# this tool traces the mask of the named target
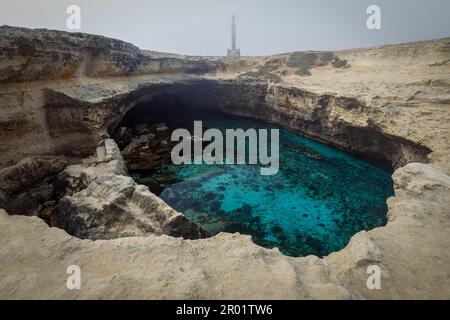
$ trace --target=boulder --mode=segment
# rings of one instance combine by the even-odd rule
[[[67,164],[66,160],[57,159],[56,157],[44,156],[37,156],[23,159],[16,164],[0,170],[0,208],[6,208],[10,214],[33,215],[38,214],[41,205],[53,197],[53,189],[52,182],[55,177]]]
[[[194,239],[206,237],[207,233],[191,222],[183,215],[171,208],[155,195],[150,192],[146,186],[136,184],[131,177],[127,176],[127,170],[119,149],[113,139],[107,139],[100,142],[95,156],[86,159],[80,164],[70,166],[58,175],[55,186],[59,200],[55,213],[50,219],[52,225],[62,228],[72,235],[82,238],[97,239],[108,239],[132,236],[144,236],[150,234],[159,235],[163,234],[190,239]]]
[[[136,184],[131,177],[109,174],[97,178],[84,190],[72,196],[67,196],[60,200],[58,204],[53,224],[64,229],[70,234],[80,238],[99,239],[108,239],[133,236],[143,236],[151,234],[158,235],[164,234],[191,239],[203,238],[208,235],[196,225],[188,220],[185,216],[171,208],[155,195],[150,192],[146,186]]]
[[[56,197],[59,199],[66,195],[72,195],[84,189],[94,180],[98,177],[107,174],[127,175],[127,169],[118,147],[114,140],[110,139],[100,141],[96,151],[96,155],[83,161],[82,163],[69,166],[56,177],[55,185]]]

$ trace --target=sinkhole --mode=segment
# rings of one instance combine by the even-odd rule
[[[238,233],[250,235],[255,243],[267,248],[277,247],[283,253],[292,256],[316,255],[325,256],[345,247],[353,235],[362,230],[368,230],[385,225],[387,221],[387,198],[393,195],[392,171],[383,166],[310,139],[279,126],[251,119],[228,115],[213,107],[207,108],[186,104],[174,94],[154,96],[151,101],[140,103],[127,113],[114,133],[114,138],[121,149],[131,175],[137,183],[146,185],[169,205],[203,228],[210,236],[223,232]],[[171,134],[175,129],[184,128],[192,132],[195,120],[202,120],[204,129],[215,128],[223,131],[227,129],[279,129],[279,170],[276,175],[264,176],[260,174],[260,164],[194,164],[174,165],[169,154],[176,143],[171,141]]]

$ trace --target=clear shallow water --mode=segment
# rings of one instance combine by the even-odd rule
[[[132,173],[135,180],[139,183],[145,184],[171,206],[205,229],[212,235],[222,232],[238,232],[251,235],[255,243],[269,248],[277,246],[283,253],[294,256],[312,255],[325,256],[346,246],[350,238],[357,232],[385,225],[387,209],[386,199],[393,195],[391,173],[336,149],[295,134],[285,129],[272,125],[245,119],[227,118],[215,116],[202,116],[203,128],[231,128],[280,129],[280,170],[276,176],[261,176],[258,165],[185,165],[177,166],[167,161],[154,170],[146,172]],[[186,124],[189,129],[199,117],[184,115],[182,119]]]

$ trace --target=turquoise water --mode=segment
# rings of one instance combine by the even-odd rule
[[[393,195],[391,173],[379,167],[336,149],[295,134],[277,126],[251,120],[210,116],[202,118],[204,128],[230,128],[280,129],[280,169],[276,176],[261,176],[258,165],[174,165],[169,161],[163,162],[153,171],[131,173],[138,183],[145,184],[171,206],[208,231],[211,236],[221,232],[238,232],[251,235],[254,242],[267,248],[278,247],[283,253],[293,256],[302,256],[311,254],[323,256],[343,248],[354,234],[362,230],[369,230],[386,224],[387,198]],[[200,118],[184,116],[183,120],[188,128],[192,127],[194,121]]]

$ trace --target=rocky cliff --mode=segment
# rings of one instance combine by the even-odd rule
[[[85,76],[100,77],[163,73],[204,73],[212,71],[218,67],[216,63],[206,60],[198,60],[178,55],[162,55],[155,52],[143,51],[131,44],[118,40],[95,35],[79,33],[70,33],[44,29],[32,30],[24,28],[18,28],[3,26],[0,31],[1,37],[0,44],[1,50],[0,83],[61,79],[68,79]]]
[[[450,279],[448,273],[450,266],[450,211],[450,146],[448,142],[450,131],[450,39],[330,53],[295,53],[270,57],[237,59],[190,57],[143,51],[125,42],[91,35],[7,27],[0,27],[0,208],[6,208],[0,215],[0,297],[7,298],[338,298],[450,298]],[[109,137],[126,113],[137,104],[162,94],[177,96],[191,103],[215,106],[226,112],[271,121],[348,151],[391,161],[396,169],[394,176],[396,196],[389,200],[388,226],[355,235],[346,248],[323,259],[315,257],[291,258],[255,245],[246,236],[223,234],[208,239],[186,240],[175,237],[202,238],[204,232],[128,177],[119,157],[113,156]],[[83,289],[75,292],[65,289],[66,267],[71,264],[81,265],[84,277]],[[368,290],[366,269],[373,263],[382,268],[382,290]],[[15,214],[38,215],[67,231],[49,227],[40,218],[19,216]]]

